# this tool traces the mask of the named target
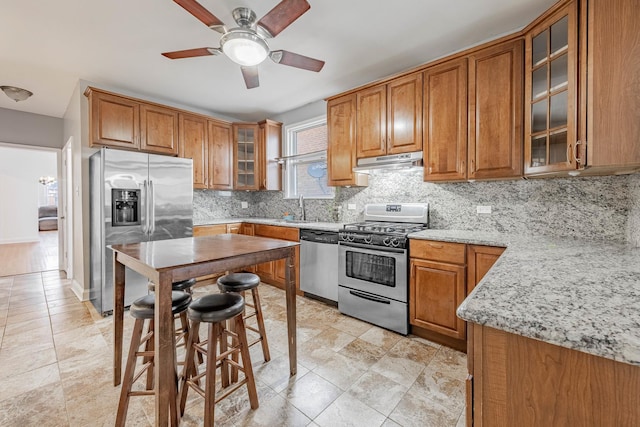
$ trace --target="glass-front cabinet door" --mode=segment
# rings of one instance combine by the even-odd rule
[[[575,170],[577,166],[575,156],[576,145],[578,104],[577,33],[577,6],[575,1],[561,8],[534,27],[526,34],[525,73],[525,175]]]
[[[257,146],[258,128],[257,124],[233,124],[234,134],[234,157],[235,161],[234,170],[234,189],[239,190],[258,190],[257,170],[258,160]]]

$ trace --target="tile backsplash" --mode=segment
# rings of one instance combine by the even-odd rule
[[[351,222],[362,220],[363,206],[368,203],[403,202],[430,202],[430,227],[437,229],[456,229],[506,232],[530,235],[537,234],[621,241],[628,241],[640,247],[640,175],[500,181],[435,184],[422,182],[422,170],[405,171],[378,171],[370,176],[369,186],[365,188],[337,188],[335,200],[305,200],[306,215],[309,220]],[[283,199],[283,192],[231,192],[229,196],[222,196],[218,191],[198,190],[194,192],[194,224],[202,224],[214,219],[241,217],[281,218],[287,213],[300,218],[301,211],[297,199]],[[491,206],[492,214],[476,214],[477,205]],[[240,208],[243,201],[248,203],[248,209]],[[350,204],[356,204],[356,210],[348,210]]]
[[[627,237],[629,242],[636,247],[640,247],[640,175],[629,175],[629,185],[630,207],[627,228]]]

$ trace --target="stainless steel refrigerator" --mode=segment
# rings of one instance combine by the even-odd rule
[[[105,148],[90,157],[90,211],[91,245],[90,299],[98,311],[105,316],[113,311],[113,275],[112,252],[107,245],[188,237],[192,236],[193,223],[192,216],[193,188],[192,159],[187,159]],[[148,280],[127,267],[126,272],[125,306],[129,305],[136,299],[148,293]]]

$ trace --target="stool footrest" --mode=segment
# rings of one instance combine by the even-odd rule
[[[243,380],[223,389],[223,392],[216,396],[215,401],[215,403],[217,403],[221,400],[225,398],[247,383],[247,379],[245,377]]]
[[[148,390],[143,391],[133,391],[128,394],[131,396],[146,396],[155,395],[155,391],[153,390]]]

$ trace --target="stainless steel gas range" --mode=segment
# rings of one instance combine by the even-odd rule
[[[364,222],[345,225],[339,233],[339,278],[338,308],[340,312],[366,321],[387,329],[406,335],[409,329],[408,314],[408,297],[409,293],[408,280],[408,234],[428,228],[428,203],[418,204],[369,204],[364,207]]]

